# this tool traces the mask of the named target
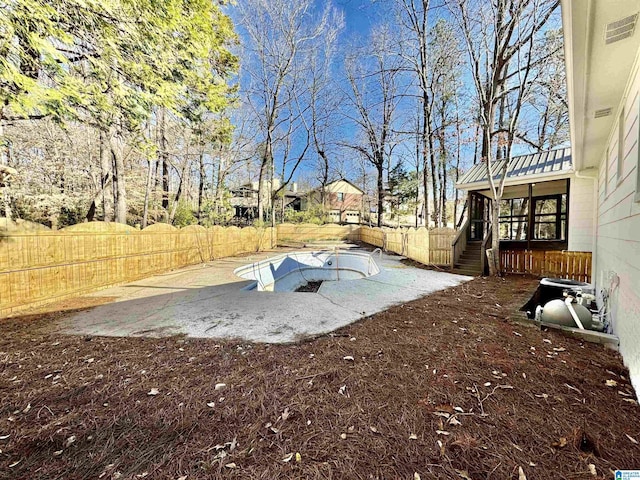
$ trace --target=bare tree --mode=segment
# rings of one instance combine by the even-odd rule
[[[319,48],[323,48],[323,40],[328,25],[334,23],[335,12],[330,2],[326,3],[321,11],[317,11],[316,4],[313,0],[302,0],[294,2],[287,0],[246,0],[238,4],[240,26],[245,30],[247,42],[245,49],[248,59],[244,69],[248,76],[247,98],[254,113],[262,147],[260,151],[260,166],[258,196],[258,216],[264,220],[267,203],[272,197],[273,184],[270,180],[274,175],[276,155],[280,155],[281,162],[289,162],[291,153],[296,156],[289,171],[295,170],[301,161],[301,151],[309,147],[295,145],[292,138],[299,128],[302,116],[307,113],[308,103],[303,101],[307,86],[303,80],[306,69],[305,61]]]
[[[401,52],[409,68],[413,73],[417,81],[418,94],[421,116],[417,126],[421,127],[420,135],[422,143],[421,149],[423,174],[422,179],[424,219],[428,223],[429,213],[429,181],[431,181],[432,203],[433,203],[432,218],[435,222],[438,215],[436,211],[438,200],[436,176],[436,160],[433,148],[432,113],[433,109],[432,84],[433,78],[430,74],[429,27],[430,0],[394,0],[399,24],[403,28]]]
[[[516,136],[516,129],[524,102],[530,86],[530,76],[535,54],[534,46],[539,33],[559,6],[559,0],[496,0],[492,2],[472,2],[468,0],[452,0],[449,4],[464,36],[470,63],[471,74],[477,95],[479,117],[483,138],[482,159],[486,166],[486,172],[492,195],[492,248],[488,251],[490,272],[493,276],[499,273],[499,208],[502,197],[508,166],[512,156],[512,149]],[[499,163],[493,160],[491,145],[496,136],[504,161]],[[501,116],[502,109],[508,113],[508,118]]]
[[[402,97],[401,75],[402,71],[402,58],[396,53],[397,49],[393,43],[393,34],[389,26],[381,26],[372,32],[370,45],[366,45],[349,54],[345,59],[347,79],[350,87],[348,98],[354,109],[353,114],[346,113],[347,117],[358,127],[360,136],[356,138],[356,143],[348,145],[361,154],[375,167],[377,175],[377,226],[383,225],[383,206],[385,192],[384,183],[384,173],[390,162],[392,151],[396,143],[393,126],[398,116],[398,107]]]

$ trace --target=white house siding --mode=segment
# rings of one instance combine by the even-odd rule
[[[573,251],[585,251],[592,252],[594,241],[594,229],[596,213],[595,202],[596,184],[592,178],[580,178],[574,177],[570,180],[569,203],[569,221],[568,250]]]
[[[631,379],[637,392],[640,392],[640,203],[634,199],[637,189],[637,172],[639,160],[638,140],[639,136],[639,104],[640,76],[637,66],[633,71],[622,106],[624,110],[623,127],[624,148],[622,149],[623,161],[621,162],[622,170],[618,176],[618,120],[613,128],[599,168],[596,255],[594,278],[598,290],[612,288],[610,317],[614,332],[620,339],[620,350],[630,371]]]

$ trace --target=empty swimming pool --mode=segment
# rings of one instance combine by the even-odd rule
[[[237,268],[234,272],[239,277],[255,281],[244,290],[269,291],[279,292],[284,291],[294,291],[310,282],[352,280],[370,277],[379,274],[380,270],[370,253],[336,250],[334,251],[294,252],[284,254]]]

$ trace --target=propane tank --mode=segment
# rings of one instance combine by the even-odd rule
[[[550,301],[544,305],[540,318],[542,322],[555,324],[568,327],[579,327],[576,323],[567,305],[564,300],[556,299]],[[593,322],[591,312],[585,307],[577,303],[570,303],[585,329],[591,329]]]

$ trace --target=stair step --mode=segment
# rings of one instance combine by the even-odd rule
[[[458,268],[453,268],[453,273],[462,275],[473,276],[478,276],[481,274],[480,270],[473,270]]]

